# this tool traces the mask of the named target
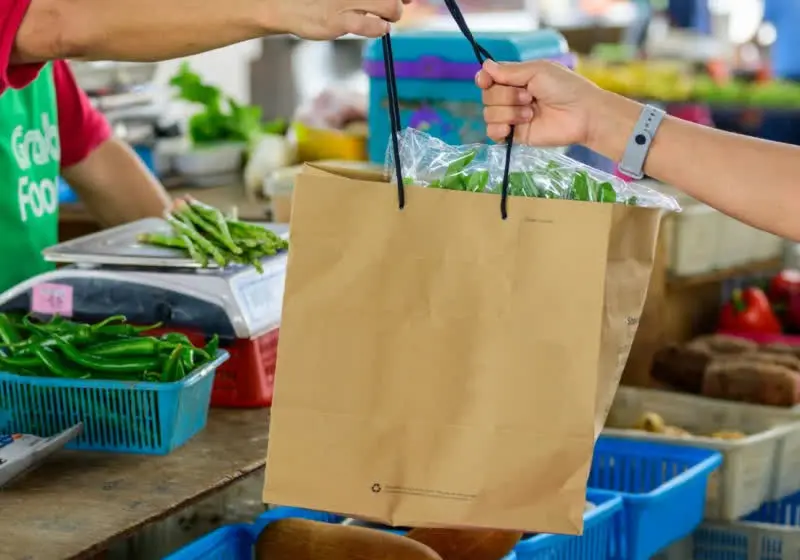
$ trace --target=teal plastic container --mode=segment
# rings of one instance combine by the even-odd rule
[[[202,366],[180,381],[172,383],[134,382],[103,380],[31,377],[0,372],[0,433],[26,433],[44,437],[50,437],[78,423],[83,422],[83,433],[65,447],[69,449],[162,455],[169,453],[186,442],[206,426],[213,381],[217,367],[229,358],[227,351],[220,351],[214,360]]]
[[[467,144],[486,141],[485,126],[482,116],[481,93],[474,83],[474,77],[480,68],[470,44],[459,31],[409,32],[393,34],[392,41],[402,126],[420,129],[450,144]],[[475,33],[476,40],[497,60],[507,62],[540,59],[551,59],[570,67],[574,66],[574,57],[569,53],[567,43],[563,36],[554,30],[540,30],[523,33]],[[370,81],[369,114],[369,158],[375,162],[384,162],[390,131],[382,43],[377,40],[367,44],[364,59],[364,67]]]

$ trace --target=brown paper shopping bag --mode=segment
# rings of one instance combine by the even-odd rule
[[[406,207],[398,210],[395,188],[378,178],[352,172],[307,168],[298,178],[294,194],[291,238],[267,463],[264,501],[365,517],[393,525],[486,527],[572,534],[580,534],[592,450],[619,381],[643,305],[653,258],[660,211],[623,205],[526,198],[510,198],[508,219],[500,219],[497,195],[406,187]]]

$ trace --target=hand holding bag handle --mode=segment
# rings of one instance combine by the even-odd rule
[[[391,39],[388,33],[382,39],[388,102],[390,119],[391,139],[397,184],[399,209],[403,209],[405,205],[405,193],[400,156],[398,135],[401,130],[399,105]],[[488,51],[479,45],[467,24],[464,17],[455,0],[445,0],[445,4],[460,30],[472,47],[478,61],[481,65],[487,60],[494,60]],[[507,205],[510,167],[514,134],[514,129],[512,125],[510,133],[506,140],[507,146],[501,194],[501,215],[504,221],[507,217]]]

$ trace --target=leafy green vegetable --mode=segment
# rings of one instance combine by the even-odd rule
[[[509,174],[509,195],[553,199],[567,199],[587,202],[620,203],[637,206],[639,202],[636,196],[631,196],[626,199],[619,197],[612,183],[595,179],[585,170],[576,170],[563,166],[556,160],[551,160],[543,168],[533,171],[514,171]],[[470,151],[449,164],[443,177],[432,180],[427,187],[463,191],[500,193],[500,187],[489,188],[489,170],[477,170],[469,172],[465,169],[475,160],[476,152]],[[415,184],[412,178],[404,178],[404,184],[409,185]]]
[[[214,86],[204,83],[198,74],[191,70],[185,61],[174,76],[170,79],[170,84],[178,90],[178,97],[186,101],[203,106],[203,110],[191,117],[189,121],[189,133],[193,142],[197,144],[216,142],[252,142],[264,133],[285,134],[289,124],[281,119],[264,124],[262,120],[262,111],[260,107],[251,105],[241,105]]]

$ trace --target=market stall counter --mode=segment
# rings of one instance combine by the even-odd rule
[[[0,492],[0,560],[59,560],[95,557],[115,542],[226,487],[263,466],[268,437],[269,411],[259,410],[212,410],[205,430],[184,446],[167,456],[159,457],[140,455],[64,451],[55,455],[41,467]]]

